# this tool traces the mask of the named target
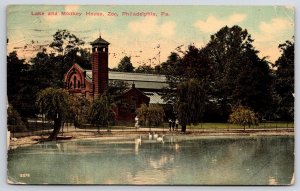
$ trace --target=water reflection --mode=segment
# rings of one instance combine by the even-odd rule
[[[225,137],[211,138],[189,137],[164,137],[164,144],[160,143],[155,140],[149,140],[148,136],[138,140],[125,138],[117,140],[93,140],[66,142],[58,142],[39,144],[28,147],[18,148],[8,151],[8,175],[11,181],[41,184],[39,183],[62,184],[210,184],[216,184],[265,185],[290,184],[293,176],[294,166],[294,137],[277,137],[235,138]],[[19,173],[28,173],[31,177],[23,178],[19,177]]]

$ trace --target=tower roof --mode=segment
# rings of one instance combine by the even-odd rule
[[[100,34],[99,38],[89,44],[94,45],[109,45],[110,43],[105,40],[102,38],[101,39],[101,35]]]

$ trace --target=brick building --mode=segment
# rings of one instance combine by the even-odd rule
[[[76,63],[69,69],[64,78],[65,86],[69,93],[70,94],[79,96],[83,96],[90,100],[94,99],[98,96],[106,92],[108,87],[109,81],[123,81],[131,84],[131,88],[123,92],[119,97],[118,105],[115,109],[117,116],[117,120],[128,121],[132,121],[136,114],[136,109],[143,103],[147,104],[152,103],[165,104],[161,97],[162,89],[167,86],[166,79],[164,75],[149,74],[108,71],[108,58],[109,54],[108,47],[110,43],[105,40],[100,37],[91,43],[92,47],[92,53],[91,58],[92,70],[87,70],[81,67]]]

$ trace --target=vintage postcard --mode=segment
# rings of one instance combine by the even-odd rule
[[[153,185],[290,185],[294,183],[294,16],[294,8],[289,6],[242,6],[104,5],[9,5],[7,9],[7,149],[8,154],[7,179],[8,184],[82,184]]]

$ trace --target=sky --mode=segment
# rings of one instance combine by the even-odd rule
[[[238,25],[249,32],[254,40],[253,44],[259,52],[259,57],[267,57],[267,60],[273,63],[277,60],[281,53],[277,46],[288,40],[292,40],[294,33],[294,8],[285,6],[208,6],[161,5],[157,6],[153,5],[137,5],[133,6],[127,5],[63,5],[59,6],[43,5],[12,5],[7,7],[7,37],[9,40],[7,44],[7,52],[17,51],[19,57],[24,58],[28,60],[36,55],[36,50],[42,47],[49,45],[53,39],[52,35],[59,29],[64,29],[68,30],[75,35],[86,42],[85,48],[91,48],[90,43],[100,36],[110,43],[109,50],[109,67],[112,68],[117,66],[121,59],[125,56],[131,56],[131,61],[135,67],[145,64],[154,66],[165,61],[172,51],[175,51],[176,47],[181,46],[185,49],[192,44],[199,48],[204,47],[209,41],[211,36],[226,25],[230,27],[234,25]],[[143,13],[149,15],[128,15],[131,13]],[[102,16],[91,16],[87,13],[97,14]],[[48,15],[49,12],[57,13],[57,15]],[[62,15],[63,12],[73,15]],[[42,11],[45,15],[39,15]]]

